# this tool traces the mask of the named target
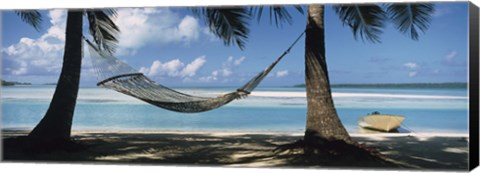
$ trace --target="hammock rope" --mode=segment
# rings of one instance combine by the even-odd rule
[[[304,30],[291,45],[271,64],[255,76],[244,85],[235,91],[216,97],[204,97],[194,96],[179,92],[159,84],[147,77],[126,63],[117,58],[111,54],[101,50],[84,37],[84,40],[88,43],[89,51],[94,71],[97,75],[98,81],[97,86],[113,90],[136,98],[151,104],[171,111],[187,113],[202,112],[211,110],[227,104],[233,100],[243,98],[249,95],[269,73],[285,55],[287,55],[304,34]]]

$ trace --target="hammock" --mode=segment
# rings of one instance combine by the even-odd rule
[[[278,57],[275,61],[240,88],[233,92],[228,93],[214,98],[194,96],[179,92],[159,84],[147,77],[116,57],[99,49],[91,43],[88,39],[84,38],[88,45],[94,71],[97,75],[100,81],[96,85],[104,88],[111,89],[116,91],[136,98],[151,104],[168,110],[187,113],[202,112],[214,109],[224,105],[236,99],[244,98],[250,94],[284,56],[289,53],[291,48],[295,45],[304,33],[303,31],[301,34],[283,54]]]

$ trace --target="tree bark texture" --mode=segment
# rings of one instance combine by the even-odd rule
[[[331,94],[327,65],[325,57],[325,39],[324,16],[324,5],[310,5],[308,8],[308,17],[305,42],[305,65],[307,104],[307,119],[306,130],[304,140],[307,144],[318,144],[325,140],[329,141],[336,140],[350,141],[351,139],[341,122],[337,114]]]

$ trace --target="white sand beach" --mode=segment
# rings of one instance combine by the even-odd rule
[[[433,95],[424,95],[402,94],[391,94],[369,93],[359,93],[337,92],[333,92],[331,97],[346,97],[353,98],[357,97],[376,98],[398,98],[421,99],[468,99],[468,97],[460,96]],[[253,91],[249,96],[266,97],[301,97],[306,98],[306,92],[292,91]],[[227,94],[224,92],[192,92],[192,94],[214,95],[218,95]]]
[[[294,142],[302,138],[303,134],[266,132],[187,132],[165,131],[124,131],[106,130],[84,131],[73,131],[72,137],[77,141],[90,146],[87,150],[68,153],[47,154],[30,158],[26,155],[4,148],[4,157],[6,161],[37,160],[41,162],[64,162],[79,161],[89,163],[139,164],[184,165],[238,167],[278,167],[301,168],[309,167],[313,168],[324,167],[358,167],[349,163],[340,163],[332,159],[323,160],[306,158],[295,152],[283,152],[277,153],[273,152],[278,146]],[[399,134],[351,134],[353,138],[360,143],[377,150],[400,165],[397,169],[420,170],[466,170],[468,166],[468,144],[469,138],[467,134],[434,133],[424,134],[413,133]],[[26,135],[28,131],[3,131],[3,138]]]

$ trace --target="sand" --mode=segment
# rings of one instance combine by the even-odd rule
[[[311,157],[306,157],[299,151],[294,150],[289,152],[272,152],[278,146],[294,142],[302,138],[302,134],[263,132],[248,133],[244,132],[188,132],[130,131],[74,131],[72,135],[75,140],[87,145],[88,149],[72,152],[60,152],[30,156],[4,148],[3,154],[5,161],[23,162],[26,160],[38,162],[69,162],[95,163],[135,164],[216,166],[231,167],[265,167],[310,168],[357,166],[350,163],[357,163],[361,165],[361,161],[353,160],[349,163],[340,163],[331,158]],[[375,168],[376,166],[396,169],[423,170],[453,170],[466,171],[468,167],[468,135],[464,134],[351,134],[355,140],[369,147],[375,148],[398,164],[398,166],[372,165],[368,166]],[[3,138],[25,135],[27,131],[3,131]]]

